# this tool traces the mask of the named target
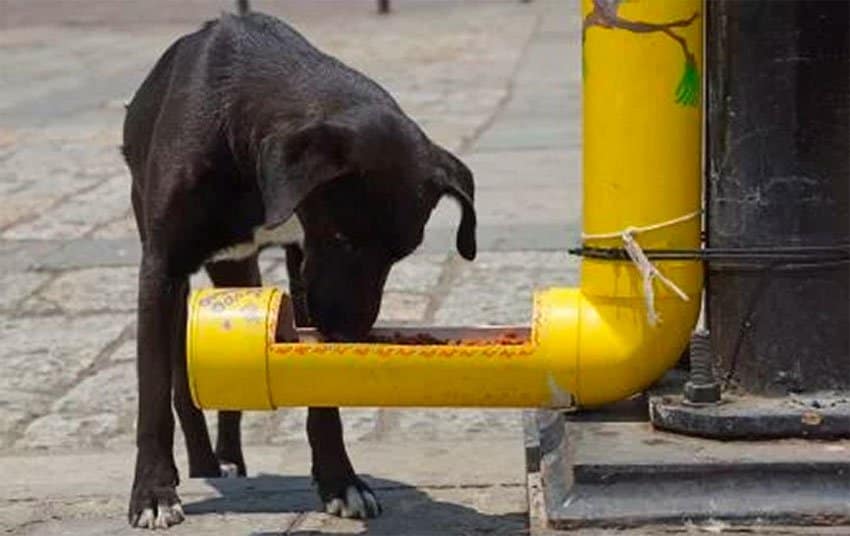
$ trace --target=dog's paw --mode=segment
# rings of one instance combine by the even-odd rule
[[[226,462],[220,462],[220,476],[223,478],[239,478],[240,476],[244,476],[244,474],[240,474],[240,470],[238,465],[234,463]]]
[[[325,511],[329,514],[339,516],[345,518],[356,518],[361,519],[374,518],[381,514],[382,509],[373,491],[363,482],[359,479],[355,479],[355,481],[345,487],[341,493],[336,496],[331,497],[325,501]]]
[[[185,516],[181,504],[174,487],[167,486],[150,490],[134,490],[130,506],[129,520],[132,527],[147,529],[166,529],[183,521]]]
[[[220,477],[227,478],[247,477],[246,465],[242,454],[241,449],[217,449],[215,455],[218,467],[220,473]]]
[[[145,508],[132,525],[137,528],[156,529],[166,529],[173,525],[181,523],[184,519],[184,513],[180,503],[176,503],[168,506],[157,505],[155,514],[153,508]]]

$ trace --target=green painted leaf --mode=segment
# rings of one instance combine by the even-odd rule
[[[675,102],[683,106],[696,107],[700,99],[700,77],[695,62],[690,58],[686,61],[684,71],[675,92]]]

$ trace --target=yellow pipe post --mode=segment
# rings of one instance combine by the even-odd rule
[[[208,289],[195,291],[190,299],[187,353],[191,390],[196,405],[210,409],[270,409],[283,406],[363,406],[546,407],[591,406],[619,400],[647,387],[675,363],[686,344],[698,314],[702,280],[701,263],[694,261],[661,261],[653,264],[687,296],[687,302],[656,280],[654,301],[648,302],[642,276],[631,261],[582,260],[580,288],[552,288],[535,293],[531,337],[526,344],[477,346],[299,343],[274,342],[281,291],[274,289]],[[631,228],[653,228],[631,235],[642,248],[699,248],[701,116],[699,102],[702,33],[700,0],[644,0],[621,3],[584,0],[584,245],[590,247],[624,247],[619,232]],[[647,319],[651,307],[661,319],[655,326]]]

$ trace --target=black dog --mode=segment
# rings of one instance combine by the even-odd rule
[[[295,30],[275,18],[243,9],[238,16],[226,15],[179,39],[165,52],[127,107],[123,151],[133,178],[132,202],[143,248],[139,282],[138,361],[139,396],[136,468],[129,511],[131,525],[162,529],[184,518],[176,491],[178,474],[173,457],[172,397],[186,439],[191,477],[218,477],[227,466],[245,475],[237,412],[219,412],[216,450],[212,450],[203,414],[191,404],[187,383],[184,348],[188,276],[204,266],[216,286],[260,286],[257,249],[271,243],[285,245],[296,319],[299,325],[313,324],[334,340],[359,340],[370,330],[379,310],[383,286],[392,264],[412,252],[422,242],[424,226],[439,199],[446,194],[459,201],[463,210],[456,245],[463,258],[472,259],[476,252],[472,173],[457,158],[433,143],[402,111],[390,95],[374,82],[314,48]],[[307,431],[312,451],[312,472],[327,512],[354,517],[376,516],[381,509],[371,490],[355,474],[344,447],[340,417],[337,408],[309,408]]]

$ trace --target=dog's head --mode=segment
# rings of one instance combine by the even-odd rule
[[[425,224],[439,200],[446,195],[460,202],[462,213],[456,241],[459,254],[471,261],[476,253],[474,187],[471,171],[449,152],[432,143],[410,119],[395,111],[365,107],[355,109],[306,126],[295,132],[279,132],[266,137],[261,144],[258,172],[268,226],[276,225],[297,214],[304,230],[304,259],[302,270],[311,320],[326,334],[343,338],[359,338],[369,330],[378,315],[384,284],[393,263],[408,255],[422,242]]]

